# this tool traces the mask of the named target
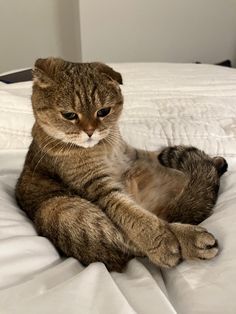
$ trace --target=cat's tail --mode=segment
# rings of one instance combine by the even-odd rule
[[[212,209],[216,202],[220,183],[220,176],[227,171],[228,164],[223,157],[216,157],[212,158],[200,150],[194,147],[180,146],[175,146],[173,147],[168,147],[161,152],[158,156],[159,162],[164,166],[176,169],[182,171],[187,177],[187,182],[184,188],[178,197],[170,201],[168,210],[165,213],[166,217],[163,218],[170,222],[178,222],[196,224],[201,222],[212,214]]]

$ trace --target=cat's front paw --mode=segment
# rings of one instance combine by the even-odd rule
[[[177,237],[181,247],[182,259],[210,259],[214,258],[217,254],[219,249],[218,250],[218,245],[217,241],[214,236],[205,229],[199,226],[187,225],[189,224],[171,223],[170,228]]]
[[[162,228],[162,230],[158,230],[158,234],[153,237],[150,241],[150,243],[147,251],[147,255],[152,262],[157,265],[161,267],[168,268],[176,266],[182,260],[181,255],[180,245],[178,241],[176,236],[170,230],[167,225],[167,226]]]

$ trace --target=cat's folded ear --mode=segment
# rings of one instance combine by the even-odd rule
[[[105,74],[107,77],[113,80],[122,85],[123,83],[122,77],[120,73],[118,72],[117,72],[110,67],[105,64],[98,62],[94,62],[90,64],[101,73]]]
[[[32,70],[33,76],[33,80],[35,84],[42,88],[46,88],[51,86],[56,83],[55,82],[55,76],[58,69],[61,65],[62,65],[63,61],[62,59],[50,57],[51,58],[41,59],[41,58],[36,60],[33,71]]]

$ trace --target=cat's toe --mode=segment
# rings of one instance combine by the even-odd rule
[[[215,166],[220,177],[221,176],[228,170],[228,164],[226,160],[222,157],[218,156],[214,157],[212,158],[214,159],[212,159]]]
[[[219,249],[218,246],[218,242],[214,237],[214,236],[206,231],[205,232],[201,232],[197,238],[196,236],[196,243],[195,241],[196,251],[195,253],[197,258],[205,260],[214,258],[218,253]]]

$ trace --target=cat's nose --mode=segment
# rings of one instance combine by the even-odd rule
[[[92,136],[95,130],[94,128],[88,128],[90,129],[86,129],[84,130],[86,134],[90,137]]]

